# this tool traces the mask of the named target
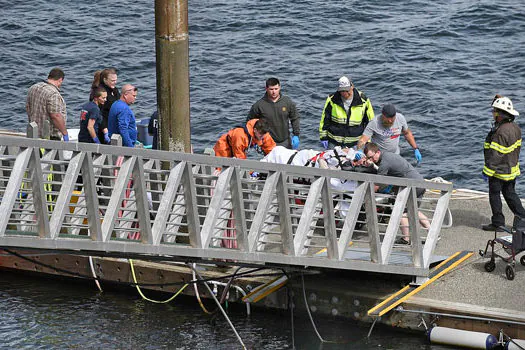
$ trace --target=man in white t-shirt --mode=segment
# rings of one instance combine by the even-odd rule
[[[382,109],[382,114],[380,118],[374,118],[367,126],[359,140],[357,146],[358,150],[362,150],[366,143],[370,141],[378,145],[381,151],[385,151],[400,154],[399,143],[399,139],[402,134],[414,150],[414,154],[417,162],[420,163],[422,158],[414,137],[411,131],[408,127],[406,120],[403,114],[397,112],[395,106],[392,104],[385,104]]]

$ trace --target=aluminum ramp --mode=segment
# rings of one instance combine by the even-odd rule
[[[18,137],[0,136],[0,240],[0,247],[16,247],[68,251],[117,256],[146,256],[185,261],[213,261],[219,259],[245,264],[259,264],[355,270],[428,277],[432,256],[447,210],[453,185],[333,170],[328,170],[180,153],[91,144],[71,143]],[[400,234],[399,227],[403,212],[407,212],[412,245],[400,247],[393,243]],[[332,179],[356,182],[356,191],[346,192],[331,187]],[[394,185],[400,190],[394,194],[385,195],[374,192],[375,185]],[[430,219],[430,229],[423,229],[416,219],[418,210],[424,212]],[[424,188],[428,191],[421,203],[416,200],[416,188]],[[249,175],[255,170],[265,178],[254,178]],[[403,260],[396,259],[400,252],[408,253]],[[326,254],[315,254],[325,248]]]

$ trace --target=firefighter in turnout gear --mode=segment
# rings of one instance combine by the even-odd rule
[[[482,225],[482,229],[486,231],[498,231],[500,226],[505,226],[505,218],[503,214],[501,196],[502,193],[506,202],[513,213],[521,218],[525,218],[525,210],[522,205],[521,201],[515,191],[515,187],[516,177],[520,175],[519,157],[522,139],[521,134],[521,130],[514,120],[519,114],[513,107],[511,100],[509,98],[496,95],[492,104],[492,113],[494,120],[494,125],[486,137],[484,145],[484,158],[483,177],[488,180],[489,188],[489,200],[492,212],[491,224]]]

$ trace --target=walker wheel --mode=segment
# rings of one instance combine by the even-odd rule
[[[521,265],[525,266],[525,255],[523,255],[520,259],[520,263]]]
[[[508,280],[513,280],[515,276],[514,268],[511,265],[507,265],[505,272],[506,272],[506,276]]]
[[[495,262],[492,260],[491,260],[484,264],[486,265],[484,266],[486,271],[489,272],[495,271],[494,270],[496,266]]]

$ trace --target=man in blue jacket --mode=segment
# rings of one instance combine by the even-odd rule
[[[123,85],[120,99],[114,102],[111,107],[108,118],[108,126],[109,138],[114,134],[120,134],[122,138],[122,145],[126,147],[134,147],[137,140],[136,118],[133,112],[129,106],[134,103],[135,103],[137,95],[137,88],[130,84]]]

